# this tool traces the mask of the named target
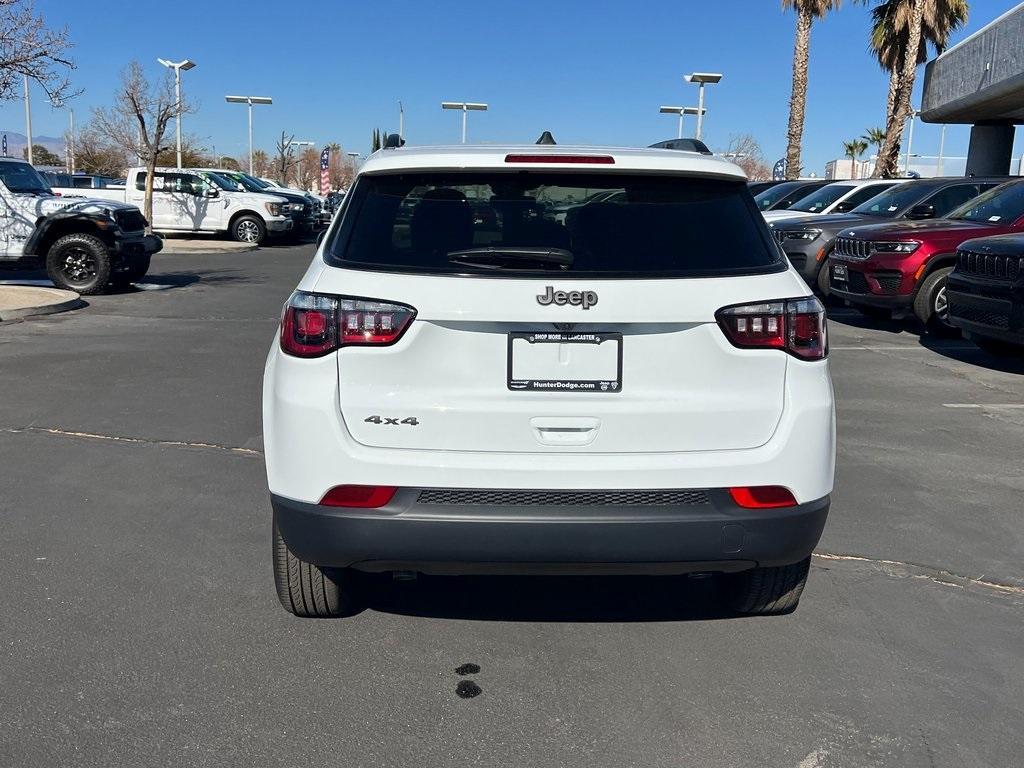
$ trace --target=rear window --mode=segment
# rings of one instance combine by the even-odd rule
[[[344,218],[326,251],[326,261],[337,266],[388,271],[463,274],[512,277],[557,273],[586,277],[658,277],[703,276],[777,271],[785,268],[743,182],[666,176],[588,173],[503,172],[492,171],[394,174],[361,177],[350,193]]]

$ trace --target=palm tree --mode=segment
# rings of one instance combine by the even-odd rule
[[[884,128],[875,127],[866,129],[865,134],[859,137],[866,141],[869,146],[881,147],[886,135]]]
[[[856,160],[868,148],[868,142],[861,138],[856,138],[849,141],[844,141],[843,144],[845,155],[851,159],[851,178],[855,180],[858,176],[856,170]]]
[[[939,54],[945,49],[952,31],[966,23],[969,9],[967,0],[885,0],[872,10],[873,22],[870,47],[884,70],[890,73],[886,115],[886,139],[880,147],[874,175],[893,176],[896,172],[901,139],[904,124],[911,111],[910,101],[918,64],[927,62],[929,42]]]
[[[801,170],[801,145],[804,123],[808,77],[808,66],[811,26],[814,20],[839,7],[841,0],[782,0],[783,10],[793,9],[796,13],[796,26],[793,61],[792,88],[787,136],[786,169],[786,179],[794,179],[799,177]]]

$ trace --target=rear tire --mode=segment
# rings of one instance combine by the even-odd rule
[[[949,324],[949,309],[946,294],[947,277],[952,271],[952,267],[946,267],[935,270],[924,279],[919,288],[913,302],[913,310],[918,319],[924,324],[929,332],[939,336],[953,337],[960,334],[959,329]]]
[[[45,263],[47,274],[56,287],[77,292],[82,295],[95,295],[105,292],[110,281],[111,271],[111,261],[106,245],[97,237],[84,233],[73,233],[60,238],[51,246],[46,256]]]
[[[790,565],[771,567],[761,567],[726,576],[727,599],[731,608],[737,612],[748,615],[771,615],[788,613],[796,609],[807,580],[811,560],[810,556],[804,560]]]
[[[258,216],[247,214],[238,217],[231,224],[231,236],[235,241],[256,245],[260,245],[266,238],[266,228],[264,223]]]
[[[282,605],[287,611],[299,617],[318,618],[328,618],[352,615],[358,611],[358,594],[355,573],[350,569],[334,569],[327,571],[300,559],[291,552],[280,533],[275,520],[272,531],[272,544],[274,575],[277,594]]]

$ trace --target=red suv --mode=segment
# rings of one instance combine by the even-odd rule
[[[946,296],[946,279],[956,263],[956,251],[960,244],[969,239],[1024,231],[1024,179],[1007,182],[974,198],[942,219],[907,221],[853,227],[838,234],[834,251],[830,255],[830,291],[870,316],[890,316],[892,311],[910,309],[930,330],[940,333],[955,333],[956,329],[949,324],[948,302]]]

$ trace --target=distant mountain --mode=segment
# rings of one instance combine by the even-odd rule
[[[27,146],[27,138],[25,135],[15,131],[0,131],[0,134],[7,134],[8,150],[7,156],[12,157],[21,158],[23,149]],[[39,135],[33,137],[33,144],[38,145],[42,145],[52,152],[63,157],[65,150],[64,140],[63,137],[58,137]]]

